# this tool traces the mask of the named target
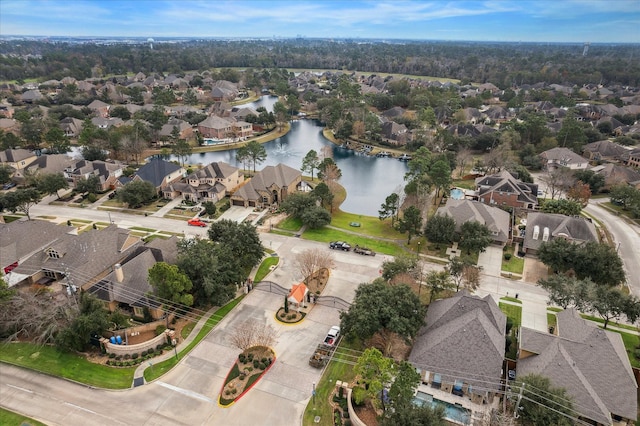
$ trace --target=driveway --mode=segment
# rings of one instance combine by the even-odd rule
[[[548,267],[538,259],[533,257],[526,256],[524,260],[523,281],[530,283],[537,283],[540,279],[548,278]]]
[[[478,263],[483,269],[484,274],[494,276],[501,276],[501,267],[503,251],[501,247],[494,245],[489,245],[485,250],[479,254]]]

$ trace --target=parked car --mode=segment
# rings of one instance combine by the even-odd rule
[[[329,244],[329,248],[332,249],[337,250],[350,251],[351,247],[348,243],[340,241],[336,241],[334,242],[330,242]]]
[[[14,182],[7,182],[9,183],[5,183],[2,188],[3,190],[7,190],[12,188],[16,186],[16,183]]]
[[[187,223],[191,226],[206,227],[207,227],[207,223],[206,223],[199,219],[195,218],[194,219],[190,219]]]

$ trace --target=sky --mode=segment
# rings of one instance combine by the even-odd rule
[[[640,43],[640,0],[455,0],[451,1],[435,0],[341,0],[211,0],[207,1],[117,0],[0,0],[0,35],[37,35],[41,36],[138,37],[287,38],[294,37],[321,38],[447,40],[549,42]]]

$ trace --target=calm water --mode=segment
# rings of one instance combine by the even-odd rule
[[[312,148],[320,155],[323,147],[332,146],[334,160],[343,173],[339,182],[347,190],[347,198],[340,208],[347,212],[377,217],[381,205],[387,196],[404,183],[403,177],[407,170],[406,163],[390,158],[379,158],[360,155],[336,146],[322,136],[323,126],[312,120],[300,120],[292,123],[291,130],[285,136],[264,144],[267,154],[266,162],[256,166],[256,171],[267,165],[275,165],[282,163],[297,169],[301,168],[303,158]],[[236,150],[225,151],[200,153],[191,155],[187,162],[193,164],[207,164],[218,161],[223,161],[242,169],[243,164],[236,162]],[[277,98],[272,96],[266,96],[249,106],[255,108],[263,106],[270,111]]]

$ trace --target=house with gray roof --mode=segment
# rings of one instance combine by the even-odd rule
[[[575,217],[556,214],[537,212],[528,213],[526,229],[523,245],[523,250],[528,254],[535,254],[543,243],[550,241],[556,238],[563,238],[576,244],[580,244],[592,241],[598,242],[598,235],[594,224],[587,219],[579,216]]]
[[[109,162],[98,160],[94,161],[82,160],[77,160],[64,170],[64,175],[70,183],[70,187],[77,187],[78,182],[82,180],[87,179],[91,176],[97,176],[98,178],[101,192],[116,187],[118,178],[123,175],[124,166],[118,162]]]
[[[640,180],[640,172],[630,167],[623,166],[618,164],[608,163],[593,167],[594,168],[589,169],[604,177],[605,183],[603,190],[608,190],[617,185],[625,185],[630,184],[635,186]]]
[[[508,171],[504,170],[496,174],[480,177],[475,180],[476,188],[478,195],[478,201],[485,204],[500,206],[507,206],[517,208],[522,208],[533,209],[538,203],[537,197],[538,185],[521,181]]]
[[[144,317],[144,307],[149,308],[153,318],[157,319],[164,315],[159,302],[148,295],[153,293],[154,289],[148,281],[148,272],[158,261],[174,265],[177,260],[177,237],[173,236],[167,240],[157,239],[143,246],[138,246],[135,254],[120,264],[113,265],[112,271],[101,280],[86,290],[105,302],[110,311],[120,309],[137,317]]]
[[[162,192],[163,198],[174,199],[181,196],[186,200],[197,202],[201,202],[210,201],[215,203],[231,193],[244,182],[244,176],[237,167],[232,166],[224,162],[214,162],[196,171],[189,175],[181,182],[175,182],[163,188]]]
[[[133,180],[141,180],[150,182],[159,190],[177,181],[183,177],[185,173],[185,169],[179,165],[157,158],[153,158],[139,169],[134,175]]]
[[[225,139],[229,138],[232,132],[232,121],[225,118],[212,115],[207,118],[198,124],[198,131],[204,138]]]
[[[550,171],[560,167],[566,167],[573,170],[582,169],[586,169],[589,164],[589,160],[581,156],[569,149],[564,147],[556,147],[540,153],[540,156],[546,168]]]
[[[593,161],[620,161],[624,154],[628,153],[628,149],[618,144],[608,140],[602,140],[583,145],[583,156]]]
[[[638,387],[620,334],[601,329],[597,325],[583,319],[575,309],[567,309],[557,313],[557,335],[547,333],[522,327],[520,333],[517,377],[523,377],[529,374],[538,374],[549,378],[553,386],[565,388],[572,399],[574,408],[579,418],[590,424],[603,425],[633,425],[637,418],[638,409],[637,400]]]
[[[76,231],[75,227],[61,226],[48,221],[34,220],[31,221],[20,220],[9,223],[0,223],[0,267],[5,280],[10,287],[22,281],[27,277],[24,273],[20,274],[13,271],[31,257],[59,239],[64,235]]]
[[[67,277],[76,287],[88,288],[108,274],[116,263],[121,263],[129,256],[135,252],[136,247],[142,244],[141,239],[131,234],[129,230],[119,228],[115,225],[111,225],[101,230],[93,229],[77,235],[65,234],[50,243],[15,268],[12,272],[25,276],[18,284],[32,284],[43,278],[48,278],[54,280],[61,280]]]
[[[59,126],[64,132],[65,136],[73,138],[78,136],[82,130],[84,124],[82,120],[72,117],[66,117],[60,120]]]
[[[446,205],[438,208],[436,214],[450,217],[454,219],[456,223],[456,231],[459,232],[463,223],[471,221],[476,221],[488,227],[492,234],[494,242],[501,244],[506,243],[510,238],[510,231],[511,215],[506,211],[502,209],[484,204],[477,201],[448,199]]]
[[[276,166],[267,166],[262,170],[257,173],[231,196],[231,204],[239,206],[265,208],[273,205],[277,205],[289,195],[297,190],[302,181],[302,176],[301,172],[281,163]]]
[[[419,331],[408,359],[420,372],[423,382],[441,390],[461,397],[470,398],[474,403],[481,404],[491,403],[495,396],[499,394],[505,345],[506,318],[490,295],[482,298],[470,294],[465,289],[451,298],[434,301],[429,306],[425,320],[426,324]]]
[[[65,170],[74,165],[77,161],[65,154],[49,154],[40,156],[33,162],[25,169],[32,174],[64,174]]]
[[[35,153],[25,149],[19,148],[21,149],[8,149],[0,152],[0,164],[7,166],[13,171],[13,178],[20,179],[24,179],[24,170],[35,161],[37,157]]]

